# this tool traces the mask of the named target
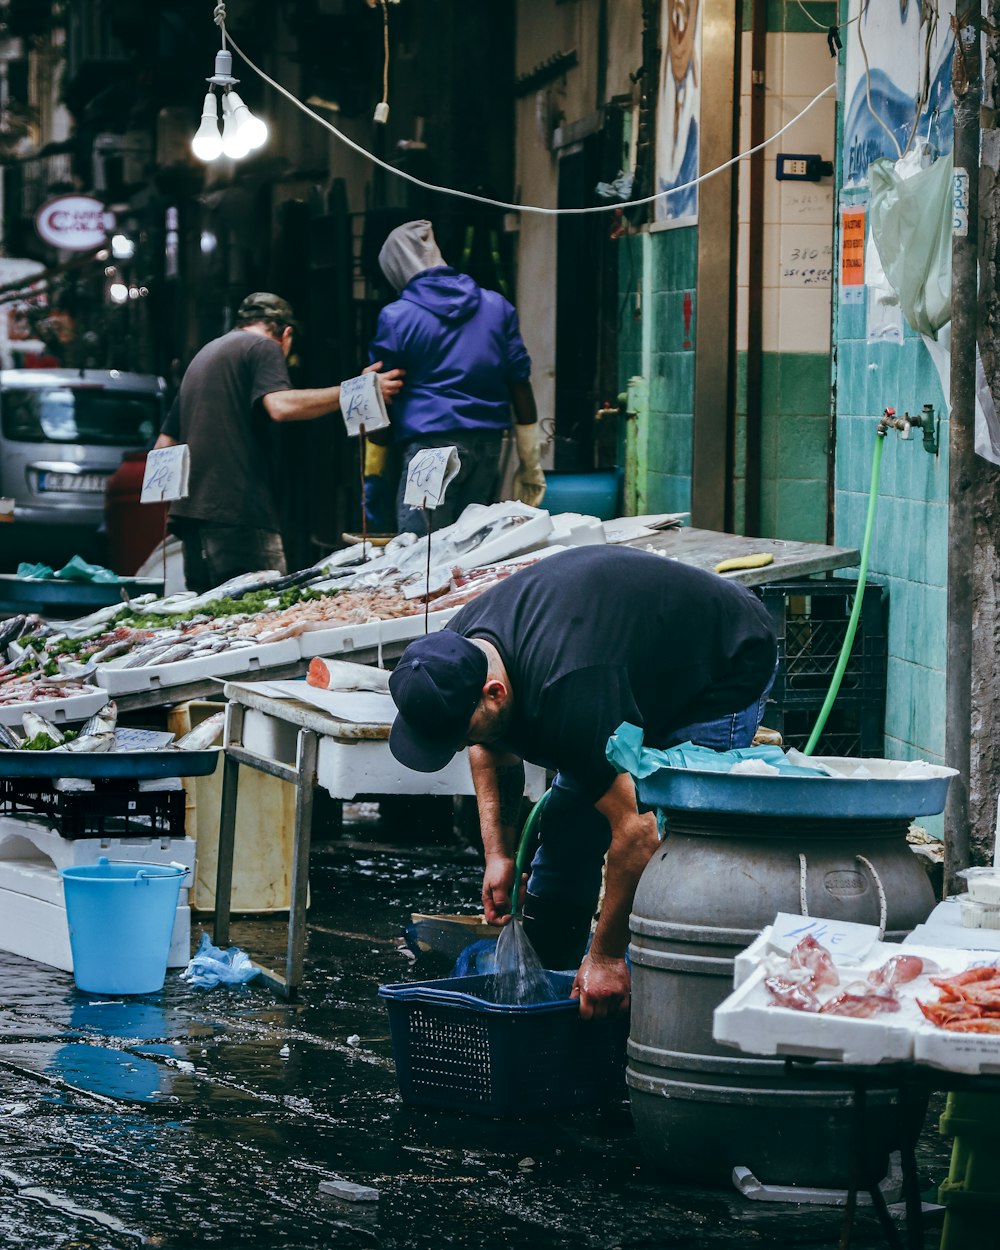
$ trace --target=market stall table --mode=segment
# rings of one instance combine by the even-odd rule
[[[649,534],[621,544],[642,549],[650,548],[695,567],[711,570],[721,561],[757,554],[772,554],[774,563],[761,568],[741,569],[726,576],[746,586],[759,586],[857,566],[860,557],[858,550],[815,543],[755,538],[687,527],[681,527]],[[116,695],[120,712],[133,712],[206,697],[219,692],[216,678],[204,678],[181,684]],[[337,654],[356,662],[370,664],[398,658],[410,639],[384,641],[378,645],[364,645]],[[290,678],[304,676],[309,660],[305,658],[260,673],[271,678]],[[422,613],[413,617],[422,632]]]
[[[472,795],[474,790],[466,752],[462,752],[445,769],[433,774],[421,774],[405,768],[394,760],[388,748],[390,722],[351,724],[301,700],[272,696],[251,684],[228,682],[223,686],[228,703],[216,882],[214,940],[219,947],[228,945],[229,935],[239,773],[240,764],[296,785],[292,873],[285,972],[261,969],[264,979],[286,997],[292,997],[303,980],[309,859],[314,788],[319,784],[337,799],[350,800],[361,794]],[[528,764],[525,769],[525,795],[534,801],[545,791],[545,770]]]
[[[754,555],[771,554],[774,562],[763,567],[738,570],[726,575],[746,586],[758,586],[779,581],[794,580],[815,574],[859,565],[860,555],[858,549],[837,547],[816,543],[744,536],[684,526],[672,528],[629,540],[624,545],[656,551],[696,567],[712,571],[721,562]]]

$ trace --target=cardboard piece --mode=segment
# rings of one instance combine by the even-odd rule
[[[389,426],[390,422],[376,372],[362,374],[342,381],[340,385],[340,408],[348,436],[359,436],[363,425],[366,434]]]
[[[456,447],[428,447],[417,453],[408,463],[403,503],[410,507],[434,509],[443,502],[448,485],[458,475],[461,464]]]
[[[140,503],[158,503],[185,498],[188,494],[190,470],[190,453],[186,443],[150,451],[147,456],[140,498]]]

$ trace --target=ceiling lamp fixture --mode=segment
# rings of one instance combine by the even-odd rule
[[[192,150],[199,161],[210,162],[223,155],[231,159],[239,159],[262,146],[268,138],[268,129],[264,121],[252,114],[242,98],[232,89],[239,80],[232,76],[232,55],[224,45],[215,57],[215,72],[207,81],[210,86],[204,100],[201,122],[192,140]],[[220,23],[225,46],[224,6],[219,4],[216,11],[222,10]],[[222,128],[220,133],[219,123],[220,107],[214,91],[217,87],[221,95]]]

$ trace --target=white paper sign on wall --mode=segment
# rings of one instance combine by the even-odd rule
[[[140,503],[156,503],[181,499],[187,497],[190,471],[189,448],[185,443],[150,451],[147,456],[140,498]]]
[[[348,436],[358,436],[363,424],[366,434],[389,426],[390,422],[376,373],[366,373],[343,381],[340,386],[340,407]]]
[[[461,464],[456,447],[430,447],[419,452],[410,460],[407,470],[404,503],[409,506],[435,508],[443,501],[447,487],[459,472]]]

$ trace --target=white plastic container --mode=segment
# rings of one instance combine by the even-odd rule
[[[961,871],[958,875],[966,880],[968,887],[968,895],[970,899],[985,903],[1000,904],[1000,868],[992,867],[976,867]]]
[[[961,923],[964,928],[987,929],[1000,929],[1000,902],[986,902],[965,895],[960,900]]]

